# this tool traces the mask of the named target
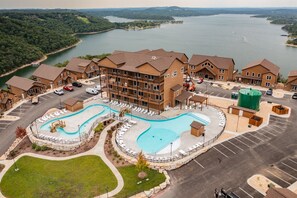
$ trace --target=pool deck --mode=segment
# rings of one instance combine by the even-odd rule
[[[163,119],[175,117],[181,114],[192,112],[193,113],[199,113],[204,115],[208,117],[211,121],[209,125],[205,126],[205,137],[202,136],[198,137],[191,135],[190,130],[182,132],[181,136],[173,142],[172,147],[172,155],[179,154],[179,150],[183,150],[187,152],[190,147],[198,143],[203,143],[215,138],[223,129],[223,127],[219,126],[218,110],[212,107],[204,107],[202,111],[197,109],[185,110],[172,110],[163,112],[161,116]],[[124,143],[128,146],[126,147],[140,153],[141,149],[137,143],[137,139],[139,136],[141,134],[151,126],[147,123],[141,120],[137,120],[137,125],[131,127],[123,136]],[[170,156],[171,154],[171,145],[167,146],[158,152],[154,154],[149,155],[157,155],[161,157]]]

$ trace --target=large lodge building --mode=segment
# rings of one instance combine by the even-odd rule
[[[161,110],[168,106],[172,107],[176,105],[176,97],[186,93],[182,92],[183,86],[183,78],[184,72],[188,58],[185,54],[174,52],[167,52],[161,49],[153,51],[146,50],[135,52],[128,52],[116,51],[111,55],[104,58],[98,62],[99,67],[105,69],[107,90],[108,96],[111,100],[115,100],[124,101],[128,103],[133,103],[140,106]]]

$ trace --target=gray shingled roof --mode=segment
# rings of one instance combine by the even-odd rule
[[[53,81],[63,72],[64,68],[59,68],[57,67],[44,64],[42,64],[36,69],[32,75],[32,76],[41,78],[46,79],[52,81]]]

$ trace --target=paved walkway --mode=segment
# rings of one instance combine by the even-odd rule
[[[55,160],[59,161],[71,159],[83,156],[91,155],[95,155],[100,157],[104,162],[111,170],[115,176],[118,184],[116,188],[110,192],[108,192],[108,196],[111,197],[115,195],[121,191],[124,185],[124,183],[123,179],[121,175],[115,166],[109,161],[104,152],[104,145],[107,134],[107,130],[111,129],[110,128],[118,123],[118,121],[116,121],[104,129],[100,135],[100,137],[98,143],[90,150],[86,152],[71,156],[63,157],[56,157],[41,155],[33,153],[27,153],[20,155],[15,158],[15,161],[24,156],[29,156],[44,159],[51,160]],[[2,160],[4,161],[0,161],[0,164],[4,164],[6,166],[0,174],[0,182],[7,171],[13,164],[13,160]],[[102,198],[107,197],[107,194],[102,194],[104,195],[97,196],[97,198]],[[0,191],[0,197],[4,197],[1,193]]]

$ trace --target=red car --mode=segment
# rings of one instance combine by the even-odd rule
[[[199,84],[203,83],[203,78],[199,78],[197,81],[198,85]]]
[[[74,90],[72,86],[67,85],[63,87],[64,90],[69,91],[73,91]]]

